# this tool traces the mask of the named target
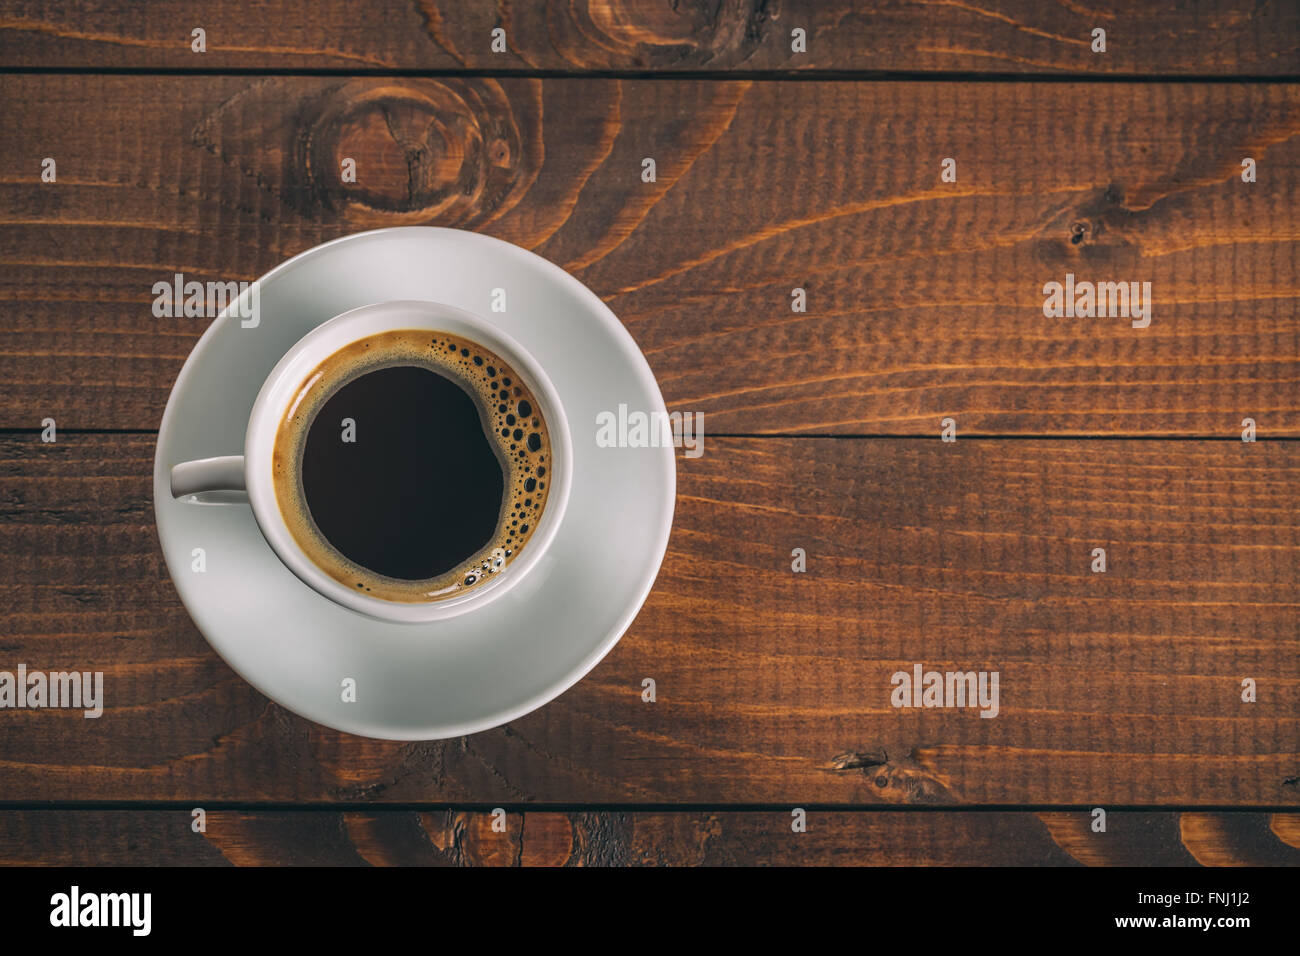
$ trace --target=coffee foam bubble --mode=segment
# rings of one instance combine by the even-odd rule
[[[278,427],[273,454],[273,481],[281,514],[297,544],[319,568],[348,587],[384,600],[413,603],[444,600],[483,585],[508,567],[529,542],[539,524],[548,497],[552,468],[550,435],[538,400],[516,371],[497,354],[472,341],[450,333],[413,329],[389,331],[361,339],[336,351],[313,370],[297,390]],[[394,366],[424,367],[455,382],[474,399],[486,437],[503,468],[504,490],[496,530],[486,546],[443,575],[418,581],[390,578],[355,564],[328,541],[312,519],[302,482],[301,467],[307,437],[318,411],[344,386],[367,373]]]

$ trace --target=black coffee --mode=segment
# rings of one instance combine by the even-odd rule
[[[487,545],[496,531],[504,493],[504,468],[484,430],[477,404],[459,384],[424,366],[395,366],[366,373],[341,387],[321,408],[310,427],[304,448],[301,477],[307,508],[322,535],[349,560],[380,575],[403,580],[423,580],[446,573]],[[341,421],[359,422],[360,432],[351,442],[342,440]]]
[[[374,596],[396,601],[438,601],[476,586],[503,570],[525,546],[540,519],[546,500],[550,454],[549,435],[535,397],[500,356],[468,340],[445,333],[403,330],[362,339],[337,352],[312,371],[276,433],[274,464],[277,499],[292,534],[309,557],[335,579]]]

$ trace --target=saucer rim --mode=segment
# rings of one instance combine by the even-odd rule
[[[312,713],[283,702],[258,679],[231,661],[201,622],[209,615],[193,606],[179,582],[182,578],[162,539],[161,505],[170,467],[162,461],[163,438],[177,413],[177,398],[193,373],[195,356],[200,354],[232,318],[230,306],[212,321],[190,350],[170,390],[157,433],[154,467],[154,521],[167,572],[185,610],[209,646],[237,675],[264,696],[289,712],[333,730],[367,738],[401,741],[424,741],[457,738],[497,728],[528,714],[557,699],[588,675],[623,637],[645,604],[658,578],[672,533],[676,501],[676,458],[673,446],[656,447],[666,501],[636,589],[615,623],[586,656],[544,688],[511,706],[476,720],[430,725],[414,729],[388,727],[364,719],[351,723],[336,721],[334,713]],[[623,323],[591,289],[557,264],[524,247],[481,233],[440,226],[397,226],[351,233],[313,246],[289,258],[254,281],[261,284],[307,259],[344,245],[379,236],[445,237],[452,242],[478,243],[527,260],[550,279],[564,285],[597,316],[648,395],[655,399],[655,411],[668,414],[661,390],[648,361]],[[409,630],[418,627],[436,628],[438,621],[418,623],[377,621],[383,629]],[[319,601],[331,600],[312,592]],[[313,328],[335,317],[330,315]]]

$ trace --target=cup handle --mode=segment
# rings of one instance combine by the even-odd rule
[[[173,466],[170,476],[171,491],[173,498],[199,503],[240,503],[247,502],[243,456],[224,456],[184,462]]]

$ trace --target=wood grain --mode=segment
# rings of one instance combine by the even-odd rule
[[[761,83],[687,80],[604,80],[9,76],[0,97],[13,134],[0,139],[0,221],[0,427],[33,428],[48,414],[66,428],[156,429],[171,384],[207,319],[153,317],[151,285],[180,271],[201,281],[251,279],[318,242],[371,227],[424,223],[475,229],[525,246],[571,270],[611,305],[646,352],[671,408],[702,412],[713,434],[935,434],[949,415],[963,434],[1237,436],[1249,416],[1264,436],[1300,436],[1300,236],[1294,214],[1300,159],[1300,86],[1127,84]],[[1128,319],[1044,319],[1043,285],[1072,273],[1090,281],[1151,281],[1152,326],[1135,330]],[[40,157],[57,157],[58,183],[40,183]],[[958,182],[939,183],[940,158],[958,158]],[[358,183],[337,181],[342,156],[358,160]],[[1258,160],[1258,182],[1241,182],[1241,157]],[[657,182],[641,182],[641,159],[657,156]],[[807,289],[808,313],[791,312],[792,288]]]
[[[738,865],[901,866],[1300,866],[1300,846],[1292,837],[1297,814],[1232,812],[1198,813],[1112,811],[1104,834],[1092,832],[1090,812],[930,812],[810,811],[805,833],[791,833],[789,811],[511,811],[495,819],[490,812],[389,810],[359,811],[301,810],[205,810],[205,832],[194,833],[191,810],[0,810],[0,865],[297,866],[734,866]]]
[[[589,676],[555,702],[500,729],[445,742],[399,743],[360,739],[316,726],[273,705],[226,668],[197,633],[167,579],[152,522],[152,436],[71,434],[50,445],[29,434],[0,439],[0,670],[103,670],[108,706],[97,721],[69,711],[7,710],[0,720],[0,800],[362,801],[476,803],[659,803],[1282,807],[1300,805],[1300,607],[1294,586],[1300,571],[1300,444],[1233,442],[707,439],[703,457],[679,460],[679,501],[669,553],[649,602],[618,646]],[[918,663],[935,670],[998,670],[1001,713],[890,707],[891,675]],[[1090,571],[1094,547],[1107,548],[1108,572]],[[641,680],[656,679],[658,702],[641,702]],[[791,551],[807,550],[807,573],[791,572]],[[1258,681],[1258,702],[1241,701],[1246,677]]]
[[[1300,444],[1267,439],[1300,436],[1296,185],[1300,167],[1300,88],[1290,83],[1148,81],[1300,76],[1300,6],[1278,2],[1133,3],[559,0],[521,4],[442,0],[249,4],[1,1],[0,96],[0,430],[0,668],[104,670],[109,702],[100,720],[55,710],[0,713],[0,865],[1300,865],[1300,791]],[[160,278],[251,279],[319,241],[399,223],[459,226],[514,241],[569,269],[611,305],[646,352],[672,409],[706,412],[705,457],[679,460],[678,519],[658,586],[630,631],[594,673],[554,703],[503,728],[456,740],[413,744],[366,740],[320,728],[267,701],[216,658],[179,603],[160,556],[149,496],[154,436],[171,383],[208,320],[154,318],[150,288]],[[912,666],[1000,672],[1001,714],[889,707],[890,674]],[[1153,282],[1153,324],[1042,318],[1043,282],[1078,278]],[[61,802],[140,801],[135,809],[13,807]],[[1062,441],[1059,437],[1217,437],[1223,441]],[[34,431],[46,415],[59,421],[59,442],[43,445]],[[947,415],[964,436],[953,446],[932,439]],[[208,803],[207,833],[193,834],[188,806]],[[314,809],[232,809],[221,804],[319,803]],[[793,806],[810,806],[808,833],[789,832]],[[1232,442],[1249,415],[1266,441]],[[1109,808],[1108,833],[1090,832],[1092,806]],[[357,159],[358,183],[338,181],[342,157]],[[958,182],[939,182],[941,158],[957,158]],[[44,156],[58,159],[58,183],[39,181]],[[194,26],[208,31],[208,53],[189,52]],[[791,549],[808,550],[808,573],[791,573]],[[790,312],[793,287],[808,290],[808,313]],[[1107,548],[1108,572],[1090,572],[1093,547]],[[1107,30],[1107,53],[1089,51],[1092,28]],[[1240,181],[1243,157],[1258,160],[1258,182]],[[793,28],[807,30],[807,54],[790,52]],[[643,677],[656,678],[659,701],[641,702]],[[490,51],[492,28],[506,29],[508,52]],[[485,807],[511,807],[498,834]],[[644,157],[656,158],[657,182],[641,182]],[[1241,701],[1245,677],[1258,680],[1258,701]]]
[[[876,71],[1131,75],[1294,75],[1300,72],[1300,13],[1287,0],[1205,0],[1175,5],[1148,0],[1096,0],[1085,5],[1015,0],[934,3],[923,0],[721,0],[555,0],[510,4],[477,0],[399,0],[233,3],[82,0],[51,5],[40,0],[8,0],[0,5],[0,66],[201,69],[489,70],[614,71]],[[197,26],[207,30],[207,53],[191,52],[191,31]],[[1106,53],[1092,51],[1092,31],[1099,27],[1107,31]],[[806,53],[792,52],[793,29],[806,32]],[[492,30],[506,30],[506,50],[494,53]]]

